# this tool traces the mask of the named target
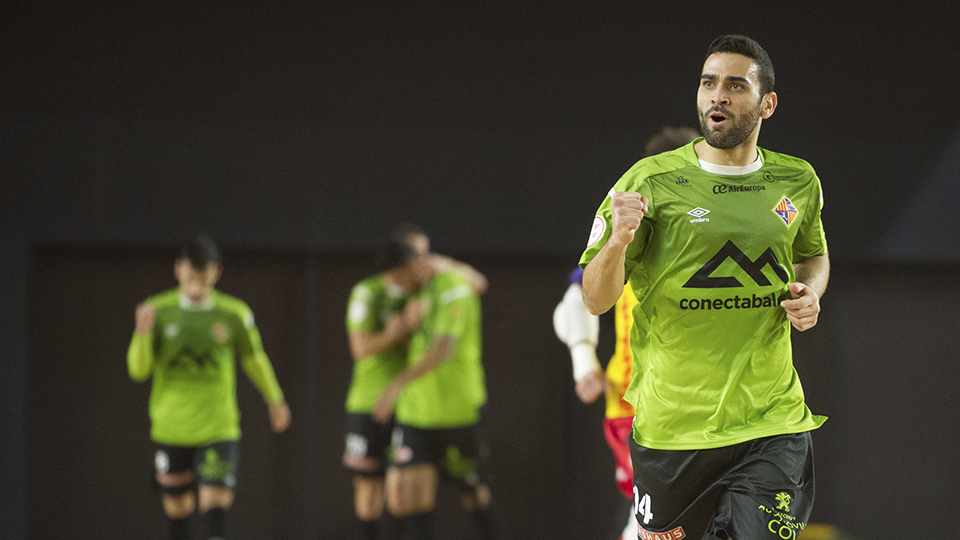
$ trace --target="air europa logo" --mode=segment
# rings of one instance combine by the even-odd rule
[[[718,195],[722,194],[733,193],[752,192],[765,191],[766,187],[762,185],[750,185],[746,186],[736,185],[721,185],[713,186],[713,193]]]

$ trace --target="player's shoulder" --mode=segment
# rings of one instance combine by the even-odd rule
[[[468,283],[465,277],[458,271],[451,269],[438,271],[431,277],[430,282],[431,286],[435,288],[442,288],[451,286],[455,286],[460,283]]]
[[[163,291],[150,296],[143,301],[159,309],[179,305],[179,290],[176,288]]]
[[[793,169],[799,172],[805,172],[815,174],[814,168],[810,163],[803,159],[798,157],[778,152],[772,151],[758,147],[758,151],[761,155],[761,159],[765,166],[775,166],[789,169]]]
[[[665,175],[670,175],[682,170],[697,166],[696,154],[693,148],[694,144],[699,138],[678,148],[643,158],[637,162],[624,174],[623,179],[629,182],[653,181]]]
[[[443,303],[470,296],[476,295],[468,280],[460,272],[453,270],[446,270],[437,273],[430,279],[430,287]]]
[[[351,303],[361,302],[362,303],[373,303],[390,295],[389,291],[383,276],[383,274],[376,274],[367,277],[358,282],[352,287],[349,298]]]
[[[352,293],[371,294],[376,291],[384,288],[384,279],[383,274],[375,274],[366,277],[357,282],[352,288]]]
[[[235,314],[242,318],[246,318],[251,313],[251,309],[247,303],[241,299],[218,290],[213,290],[211,294],[211,299],[215,308]]]

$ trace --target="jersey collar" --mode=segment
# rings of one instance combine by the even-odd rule
[[[204,300],[197,302],[195,302],[186,297],[181,295],[179,298],[179,304],[182,309],[193,311],[209,311],[213,309],[213,300],[212,295]]]
[[[698,160],[701,169],[710,173],[727,176],[740,176],[749,174],[758,171],[763,165],[759,152],[757,158],[752,164],[744,166],[727,166],[710,163],[700,159]]]

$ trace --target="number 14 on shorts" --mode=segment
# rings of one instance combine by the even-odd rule
[[[653,517],[651,498],[649,494],[645,494],[641,497],[637,486],[635,485],[633,489],[634,493],[635,514],[639,517],[642,517],[642,522],[647,525]]]

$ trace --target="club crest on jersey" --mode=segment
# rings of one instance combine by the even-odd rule
[[[602,238],[606,228],[606,223],[603,217],[597,214],[594,219],[587,245],[588,248],[593,245]]]
[[[230,334],[229,330],[226,325],[221,322],[216,322],[211,329],[211,333],[214,338],[218,343],[222,343],[226,342]]]
[[[778,203],[773,210],[776,214],[786,225],[788,228],[793,222],[798,214],[798,210],[788,198],[784,196]]]

